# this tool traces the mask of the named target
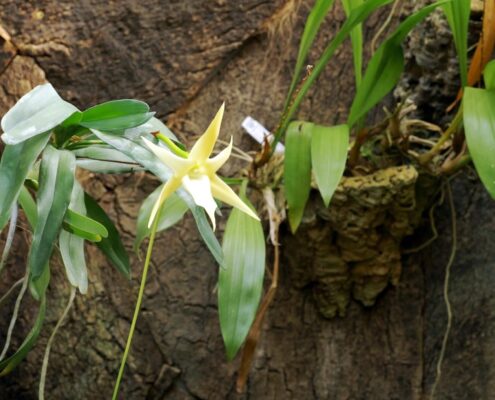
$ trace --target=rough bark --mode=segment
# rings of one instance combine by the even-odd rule
[[[122,399],[421,399],[429,393],[446,321],[442,294],[445,270],[451,247],[449,208],[445,203],[436,213],[440,238],[422,254],[404,258],[402,275],[397,287],[386,290],[371,309],[351,301],[345,318],[326,320],[318,313],[310,287],[302,287],[292,276],[288,259],[298,247],[286,245],[279,291],[267,318],[246,393],[238,396],[233,389],[237,363],[226,363],[217,321],[216,296],[217,267],[198,236],[191,217],[158,238],[144,303],[122,389]],[[39,5],[6,0],[0,4],[0,20],[17,49],[4,42],[0,55],[0,113],[4,113],[22,93],[47,78],[67,99],[83,107],[112,98],[137,97],[149,102],[162,116],[167,115],[184,142],[200,133],[223,99],[228,109],[223,128],[224,138],[233,135],[236,145],[253,146],[241,132],[240,123],[245,115],[252,115],[271,128],[275,125],[292,70],[306,5],[281,1],[149,2],[144,6],[130,0],[113,3],[90,2],[64,3],[48,0]],[[455,314],[437,399],[488,399],[495,390],[494,364],[495,360],[494,273],[495,248],[489,244],[495,230],[494,204],[476,180],[463,176],[454,181],[459,240],[456,260],[452,268],[450,296]],[[87,296],[79,296],[52,350],[46,389],[48,399],[109,399],[127,334],[138,287],[141,263],[133,257],[133,280],[128,282],[112,269],[97,250],[89,246],[90,287]],[[117,222],[130,250],[139,203],[158,183],[152,177],[137,174],[117,177],[84,176],[84,184]],[[0,381],[1,399],[35,399],[42,355],[50,333],[69,294],[60,264],[54,261],[47,320],[37,346],[17,370]],[[320,80],[320,88],[310,93],[300,112],[300,117],[327,123],[343,121],[353,92],[352,61],[347,48],[338,52],[336,60]],[[1,293],[23,273],[26,245],[21,239],[1,280]],[[29,328],[37,307],[35,302],[26,300],[12,346],[18,346]],[[319,48],[343,21],[343,13],[339,10],[330,14]],[[13,299],[1,309],[0,332],[5,332]],[[383,19],[372,17],[366,31],[369,39]],[[227,174],[245,165],[233,161]],[[424,238],[429,235],[427,223]]]

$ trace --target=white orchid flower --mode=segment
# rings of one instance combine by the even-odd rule
[[[194,145],[186,157],[181,157],[162,147],[156,145],[143,137],[142,139],[151,151],[169,168],[173,171],[173,175],[165,184],[156,203],[153,208],[148,225],[151,226],[161,206],[166,199],[181,186],[191,195],[195,203],[205,209],[212,223],[214,231],[216,226],[215,219],[215,213],[217,206],[214,198],[235,207],[259,221],[259,218],[216,173],[223,166],[230,156],[233,143],[231,138],[230,144],[216,156],[209,158],[213,150],[218,137],[224,112],[224,103],[219,110],[207,129]]]

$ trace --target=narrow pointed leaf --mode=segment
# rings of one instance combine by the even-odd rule
[[[338,48],[354,28],[360,24],[374,11],[383,6],[392,2],[394,0],[367,0],[361,5],[351,10],[347,19],[341,28],[327,46],[321,56],[316,63],[311,73],[301,86],[294,99],[287,108],[287,111],[283,113],[283,118],[275,134],[275,141],[280,140],[304,97],[314,83],[323,71],[328,63],[331,59]]]
[[[334,0],[316,0],[316,1],[307,18],[301,38],[295,69],[290,87],[286,98],[284,110],[286,109],[290,102],[293,93],[299,80],[308,54],[321,25],[334,2]]]
[[[96,243],[97,247],[101,250],[117,269],[127,277],[130,278],[130,265],[129,258],[118,232],[115,226],[106,213],[92,197],[85,192],[85,204],[88,217],[98,222],[105,227],[108,233],[108,237],[102,239],[101,241]]]
[[[107,146],[99,145],[95,145],[73,150],[77,158],[77,165],[82,168],[98,173],[120,173],[144,170],[141,166],[132,159],[123,154],[119,151]]]
[[[137,100],[125,99],[111,101],[94,106],[84,111],[80,123],[84,127],[106,131],[111,131],[122,130],[139,126],[147,122],[154,114],[149,112],[149,106],[145,103]]]
[[[466,138],[471,157],[482,182],[489,193],[495,200],[495,97],[495,90],[489,90],[470,88],[465,88],[463,102],[463,115]]]
[[[362,78],[362,62],[363,45],[362,24],[358,24],[351,30],[350,35],[352,47],[353,55],[354,69],[355,77],[356,89],[360,86]],[[347,17],[351,11],[363,4],[364,0],[341,0]]]
[[[9,218],[12,206],[15,202],[23,185],[24,181],[39,155],[48,142],[49,136],[49,132],[32,138],[16,145],[9,145],[5,146],[0,163],[0,231],[4,228]]]
[[[70,202],[71,194],[74,182],[75,162],[75,157],[71,152],[63,150],[57,150],[50,146],[48,146],[43,153],[40,171],[40,176],[39,189],[37,195],[37,199],[38,221],[33,234],[33,240],[28,259],[29,267],[34,279],[41,275],[43,268],[49,261],[55,240],[61,228],[64,217]]]
[[[252,218],[237,208],[233,208],[227,223],[223,239],[224,268],[219,270],[218,301],[220,325],[228,359],[233,359],[244,341],[254,320],[262,293],[265,264],[265,240],[261,222]],[[243,200],[252,208],[248,200],[243,195]]]
[[[15,145],[40,134],[48,132],[68,118],[74,113],[79,111],[76,107],[62,99],[54,89],[51,84],[43,84],[35,88],[22,97],[5,115],[2,119],[1,126],[4,133],[1,138],[6,144]]]
[[[340,181],[344,172],[347,158],[347,153],[349,142],[349,129],[347,125],[341,125],[328,127],[317,125],[313,125],[311,132],[311,154],[313,170],[317,184],[325,205],[328,207],[332,196]]]
[[[309,197],[311,181],[311,130],[314,124],[306,122],[296,121],[289,125],[286,136],[285,144],[284,177],[284,185],[285,195],[288,206],[288,217],[290,226],[293,233],[295,233],[302,219],[305,206]]]
[[[401,44],[411,30],[432,12],[438,6],[445,3],[445,1],[441,1],[422,8],[404,20],[399,26],[382,44],[377,50],[369,62],[361,84],[357,91],[353,101],[348,119],[348,125],[351,127],[394,88],[398,81],[404,68],[404,56]]]
[[[148,224],[151,214],[151,212],[156,202],[163,187],[163,183],[147,197],[142,204],[139,211],[137,220],[136,237],[134,243],[134,251],[138,252],[140,246],[143,240],[150,235],[150,228],[148,228]],[[179,221],[181,220],[188,208],[187,204],[177,195],[174,192],[165,202],[160,213],[160,217],[157,228],[157,232],[165,230],[169,228]]]
[[[78,289],[83,294],[87,293],[88,283],[88,276],[84,246],[84,239],[62,229],[59,236],[59,246],[62,259],[69,282]],[[86,209],[84,198],[84,191],[80,185],[76,180],[72,192],[69,212],[66,215],[65,221],[68,221],[68,214],[75,214],[85,217]],[[106,228],[94,220],[90,220],[90,222],[83,225],[86,230],[95,231],[108,234]]]
[[[467,85],[468,60],[467,50],[468,40],[468,34],[470,11],[471,0],[452,0],[442,6],[446,16],[453,35],[458,57],[462,85],[463,87]]]

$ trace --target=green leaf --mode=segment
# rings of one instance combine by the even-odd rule
[[[196,206],[190,209],[194,218],[200,234],[208,249],[219,265],[223,268],[224,260],[223,251],[207,219],[206,214],[203,207]]]
[[[457,52],[459,63],[462,86],[467,86],[468,78],[467,80],[468,66],[468,56],[467,52],[469,23],[471,0],[453,0],[443,5],[443,9],[447,18],[450,27],[452,31]]]
[[[432,4],[421,9],[404,20],[399,26],[382,44],[377,50],[369,62],[364,76],[362,82],[357,91],[353,101],[348,119],[348,125],[351,127],[386,95],[393,89],[398,82],[404,68],[404,56],[401,44],[412,29],[416,26],[437,7],[445,2],[445,1]]]
[[[0,232],[4,228],[9,218],[12,206],[16,201],[23,186],[24,181],[39,155],[48,142],[49,133],[43,135],[39,135],[16,145],[9,145],[5,146],[0,163],[0,201]]]
[[[28,221],[30,225],[33,230],[37,223],[37,217],[38,219],[37,211],[37,207],[36,203],[26,187],[23,185],[19,194],[18,201],[25,214]]]
[[[20,143],[28,139],[51,130],[79,110],[75,106],[63,100],[57,93],[51,84],[47,83],[36,87],[25,95],[6,113],[1,122],[1,126],[4,133],[1,137],[6,144],[13,145]]]
[[[334,2],[334,0],[316,0],[315,4],[311,10],[307,18],[299,47],[295,70],[293,76],[288,94],[287,95],[285,102],[284,110],[287,109],[300,77],[302,71],[308,54],[311,48],[315,38],[324,19]]]
[[[28,262],[31,273],[35,279],[41,275],[43,268],[49,261],[55,240],[61,228],[64,217],[70,202],[72,190],[74,184],[75,158],[71,152],[63,150],[58,150],[48,145],[43,153],[40,171],[40,184],[37,196],[38,221],[33,234],[33,240],[28,258]]]
[[[88,283],[88,275],[85,257],[84,244],[84,239],[62,229],[59,236],[59,246],[62,259],[69,282],[78,289],[83,294],[87,293]],[[83,224],[86,231],[98,232],[97,234],[108,233],[105,227],[97,222],[84,216],[86,213],[86,208],[84,198],[84,192],[79,183],[75,181],[71,196],[70,207],[66,216],[65,221],[74,220],[74,215],[82,216],[90,221]],[[74,214],[69,219],[68,214]]]
[[[85,192],[85,203],[87,211],[87,216],[98,222],[104,226],[108,232],[108,237],[102,239],[100,242],[96,243],[97,247],[101,250],[117,269],[128,278],[130,278],[130,265],[129,258],[118,232],[115,226],[106,213],[92,197]]]
[[[105,226],[91,218],[77,212],[69,208],[65,216],[64,222],[78,230],[86,232],[89,234],[96,235],[104,238],[108,238],[108,231]],[[86,210],[84,207],[83,211],[85,214]]]
[[[362,78],[362,59],[363,45],[362,24],[358,24],[351,30],[350,35],[352,46],[355,77],[356,89],[360,86]],[[342,0],[342,2],[346,15],[349,16],[350,12],[363,4],[364,0]]]
[[[21,345],[15,353],[11,356],[7,358],[0,362],[0,376],[4,376],[8,374],[13,371],[16,366],[23,360],[34,345],[39,335],[44,321],[46,309],[46,298],[43,294],[41,301],[39,311],[33,327]]]
[[[275,134],[275,139],[272,148],[279,141],[286,130],[291,120],[307,92],[323,71],[337,49],[347,37],[355,27],[362,23],[372,12],[394,0],[367,0],[361,6],[357,7],[350,12],[348,17],[342,27],[332,40],[328,44],[323,53],[316,63],[311,73],[308,77],[302,84],[294,99],[287,108],[286,112],[283,113],[283,118]]]
[[[96,173],[121,173],[139,171],[144,169],[132,159],[119,151],[107,146],[99,145],[90,146],[74,150],[74,153],[77,158],[77,166]]]
[[[290,226],[293,233],[295,233],[303,217],[305,206],[309,197],[311,185],[311,130],[314,124],[305,122],[295,121],[289,125],[286,136],[285,145],[284,176],[284,185],[285,195],[288,206],[288,217]]]
[[[85,127],[105,131],[111,131],[122,130],[139,126],[148,121],[154,114],[149,112],[149,106],[145,103],[141,101],[128,99],[123,99],[106,102],[92,107],[84,111],[82,117],[80,124]]]
[[[349,142],[349,129],[347,125],[341,125],[328,127],[317,125],[313,125],[311,132],[311,156],[313,169],[318,187],[325,205],[328,207],[332,196],[340,181],[344,172],[347,158],[347,153]]]
[[[483,73],[484,77],[485,87],[490,90],[495,90],[495,60],[493,60],[486,65]]]
[[[463,115],[466,138],[468,146],[473,162],[482,182],[489,193],[495,200],[495,90],[487,90],[466,87],[463,99]]]
[[[174,193],[163,203],[157,228],[157,232],[165,230],[169,228],[179,221],[181,220],[188,208],[187,204],[177,195]],[[137,220],[136,237],[134,243],[134,251],[138,252],[140,246],[143,240],[151,234],[151,228],[148,228],[148,224],[152,209],[158,198],[163,187],[163,183],[147,197],[142,204],[139,211]]]
[[[221,331],[226,348],[227,356],[229,360],[233,359],[244,341],[255,318],[262,292],[265,267],[265,240],[261,222],[252,218],[234,207],[227,222],[223,240],[224,267],[219,270],[218,302]],[[253,208],[245,196],[241,196],[245,203]]]

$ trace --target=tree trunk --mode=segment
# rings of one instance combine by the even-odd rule
[[[318,311],[313,294],[313,282],[301,282],[292,265],[299,248],[305,248],[312,236],[293,237],[282,231],[281,279],[274,304],[269,309],[245,394],[234,392],[238,361],[227,363],[218,324],[216,301],[217,266],[200,239],[190,216],[157,238],[143,308],[122,385],[122,399],[422,399],[430,393],[447,320],[443,295],[446,267],[452,244],[451,217],[447,200],[435,212],[439,238],[422,252],[402,257],[402,274],[397,286],[386,289],[371,308],[350,300],[345,316],[327,320]],[[244,117],[250,114],[271,129],[276,125],[294,65],[298,43],[309,6],[298,0],[271,0],[161,2],[154,0],[141,4],[131,0],[105,3],[87,1],[63,3],[51,0],[38,4],[4,0],[0,5],[0,69],[0,114],[4,114],[24,92],[48,79],[66,99],[83,108],[114,98],[138,98],[148,102],[187,144],[202,131],[222,101],[228,106],[221,135],[244,149],[256,147],[239,126]],[[495,232],[495,205],[470,170],[453,181],[457,239],[456,258],[451,268],[449,295],[454,314],[436,399],[490,399],[495,391],[495,284],[495,247],[489,244]],[[52,348],[46,386],[47,399],[109,399],[130,325],[142,264],[135,256],[131,283],[118,274],[95,248],[88,246],[90,281],[88,295],[78,297]],[[142,199],[159,183],[152,177],[141,174],[101,177],[82,173],[83,183],[115,220],[131,251],[137,213]],[[0,379],[0,399],[36,399],[41,363],[46,342],[68,298],[69,289],[60,262],[55,258],[52,267],[53,277],[49,290],[47,318],[36,347],[13,373]],[[353,92],[352,58],[348,46],[340,50],[302,106],[298,118],[329,124],[344,122]],[[27,246],[21,232],[0,284],[1,294],[24,273]],[[432,48],[414,47],[414,37],[410,44],[408,90],[427,94],[427,83],[412,84],[418,65],[428,73],[419,56]],[[37,308],[36,301],[25,300],[13,339],[13,347],[18,347],[29,330]],[[328,16],[324,30],[310,58],[313,62],[345,18],[339,6]],[[388,9],[371,18],[365,29],[367,44],[386,17]],[[13,297],[1,309],[0,333],[6,332],[14,301]],[[432,235],[426,218],[424,231],[412,241],[418,243]],[[226,175],[246,166],[239,161],[232,161]],[[449,56],[434,68],[443,68],[450,60]]]

